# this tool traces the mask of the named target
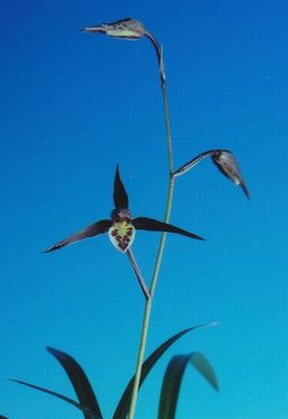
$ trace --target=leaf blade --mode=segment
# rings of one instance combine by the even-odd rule
[[[53,396],[60,399],[81,410],[84,415],[84,418],[95,419],[102,419],[102,417],[101,416],[97,416],[86,407],[77,402],[72,399],[57,392],[26,382],[21,380],[15,379],[8,379],[11,381],[40,391]],[[0,418],[1,419],[1,415]]]
[[[193,330],[204,328],[217,325],[219,323],[213,322],[209,323],[195,326],[185,329],[174,335],[167,340],[158,347],[146,360],[143,364],[142,369],[140,382],[139,389],[150,372],[161,356],[179,339],[184,335]],[[133,376],[123,393],[117,406],[112,419],[125,419],[128,413],[130,403],[134,380],[135,376]]]
[[[51,347],[46,347],[47,351],[55,357],[65,371],[77,395],[79,401],[81,405],[87,407],[91,411],[98,417],[102,417],[102,415],[98,402],[94,393],[91,385],[86,375],[81,367],[76,360],[75,360],[68,354]]]
[[[174,419],[176,415],[177,404],[181,385],[184,373],[189,363],[202,375],[215,390],[219,389],[215,373],[211,365],[203,354],[197,352],[186,355],[175,355],[170,361],[167,367],[164,377],[161,390],[158,414],[158,419]]]
[[[203,354],[199,352],[195,352],[190,358],[190,364],[198,371],[200,375],[202,375],[215,391],[219,391],[219,385],[217,380],[216,375],[212,366],[207,359]]]

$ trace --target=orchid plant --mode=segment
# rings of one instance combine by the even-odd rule
[[[216,324],[212,323],[186,329],[171,337],[161,345],[144,361],[146,344],[147,340],[153,300],[166,240],[166,233],[174,233],[200,240],[204,240],[200,236],[170,224],[169,222],[176,179],[195,167],[200,162],[209,157],[220,171],[236,185],[240,186],[248,199],[250,195],[236,159],[230,150],[221,148],[206,151],[199,154],[174,171],[173,163],[172,140],[168,102],[166,78],[162,48],[156,38],[139,21],[129,18],[125,18],[111,23],[104,23],[86,27],[82,31],[86,33],[99,33],[121,39],[135,40],[147,37],[155,49],[158,61],[166,132],[169,169],[169,181],[167,193],[167,200],[164,221],[159,221],[152,218],[142,217],[133,218],[129,206],[129,199],[120,175],[118,165],[115,173],[113,198],[115,207],[111,214],[111,219],[100,220],[56,243],[43,252],[48,253],[62,248],[78,241],[105,233],[107,233],[114,247],[122,253],[127,253],[142,290],[145,296],[145,304],[140,338],[135,373],[125,390],[113,415],[113,419],[133,419],[135,415],[137,396],[142,383],[157,361],[168,348],[182,336],[192,329]],[[162,386],[158,415],[158,419],[172,419],[176,417],[176,410],[180,386],[186,366],[191,363],[196,369],[211,385],[214,389],[218,390],[218,383],[213,369],[203,354],[196,353],[174,356],[167,367]],[[48,348],[49,352],[58,360],[68,375],[78,397],[78,402],[53,391],[19,380],[12,380],[19,383],[52,395],[65,401],[82,411],[85,419],[92,418],[103,418],[100,408],[88,379],[81,367],[70,355],[52,348]],[[152,277],[148,288],[133,254],[131,248],[137,230],[145,230],[162,232]]]

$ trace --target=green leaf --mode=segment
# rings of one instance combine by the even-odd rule
[[[35,389],[48,394],[65,401],[66,402],[77,408],[83,412],[84,414],[85,419],[103,419],[102,416],[97,416],[87,408],[79,403],[61,394],[45,388],[29,383],[25,382],[21,380],[13,379],[9,379],[9,380],[28,387]],[[0,415],[0,419],[2,418]]]
[[[47,351],[53,355],[58,361],[64,369],[68,376],[73,386],[78,398],[80,404],[86,407],[91,411],[98,417],[102,417],[99,405],[96,398],[91,385],[86,375],[83,370],[77,362],[68,354],[47,346]]]
[[[82,410],[85,419],[89,419],[93,418],[102,419],[103,417],[100,408],[90,383],[85,373],[78,363],[68,354],[47,346],[48,352],[52,354],[58,361],[64,369],[68,376],[74,388],[80,403],[78,403],[71,399],[65,396],[50,390],[21,381],[13,379],[12,381],[16,382],[47,393],[63,400]]]
[[[188,328],[176,334],[170,338],[157,348],[147,359],[143,364],[142,369],[140,382],[139,389],[150,372],[159,359],[169,348],[174,343],[181,337],[190,331],[201,328],[213,326],[218,323],[213,322]],[[128,413],[129,408],[130,404],[134,380],[135,376],[133,376],[126,388],[120,400],[113,416],[113,419],[125,419]]]
[[[202,353],[193,353],[186,355],[178,355],[173,357],[167,366],[162,385],[158,415],[158,419],[174,419],[176,415],[176,411],[180,388],[182,381],[183,375],[189,363],[203,376],[214,389],[218,391],[219,389],[215,374],[211,365]]]
[[[214,390],[219,391],[219,387],[215,373],[211,365],[207,359],[202,353],[196,352],[190,356],[190,363],[207,381],[214,389]]]

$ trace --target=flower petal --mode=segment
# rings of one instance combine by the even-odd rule
[[[114,247],[120,252],[125,253],[129,249],[133,242],[135,237],[135,229],[132,224],[130,220],[124,219],[113,223],[108,232],[109,237]]]
[[[167,223],[161,222],[157,220],[145,217],[139,217],[132,220],[132,222],[137,231],[138,230],[141,229],[139,230],[157,231],[174,233],[186,236],[195,239],[202,240],[206,240],[201,237],[195,234],[182,229]]]
[[[112,224],[112,221],[108,220],[101,220],[87,227],[59,242],[53,245],[47,249],[42,252],[47,253],[48,253],[59,249],[80,240],[98,235],[107,232],[109,228]]]
[[[117,164],[115,175],[113,196],[115,208],[118,210],[124,209],[128,209],[129,202],[128,200],[128,196],[125,189],[124,185],[122,182],[120,176],[119,167]]]

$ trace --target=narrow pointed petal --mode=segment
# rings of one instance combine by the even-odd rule
[[[142,23],[129,17],[114,22],[97,25],[86,27],[81,31],[85,32],[96,33],[98,32],[103,33],[109,36],[125,39],[138,39],[144,37],[146,32]]]
[[[114,222],[108,231],[109,237],[114,247],[120,252],[125,253],[129,249],[133,242],[135,237],[135,229],[129,219],[125,219],[118,221]]]
[[[124,185],[122,182],[120,177],[119,166],[117,165],[114,182],[114,189],[113,196],[115,208],[118,210],[125,209],[127,209],[129,204],[128,196],[125,189]]]
[[[183,165],[178,169],[174,172],[174,176],[178,176],[182,175],[194,167],[204,159],[209,156],[212,156],[218,150],[209,150],[202,153],[201,153]]]
[[[202,240],[206,240],[201,237],[195,234],[182,229],[167,223],[161,222],[157,220],[145,217],[139,217],[132,220],[132,224],[133,224],[136,230],[140,230],[157,231],[174,233],[186,236],[195,239]]]
[[[218,150],[212,154],[212,160],[221,172],[232,181],[235,185],[239,185],[243,190],[248,199],[250,195],[246,185],[240,171],[238,164],[231,151],[227,150]]]
[[[82,230],[53,245],[47,249],[42,252],[47,253],[48,253],[62,248],[78,241],[104,233],[108,231],[112,224],[112,221],[108,220],[102,220],[90,225]]]

